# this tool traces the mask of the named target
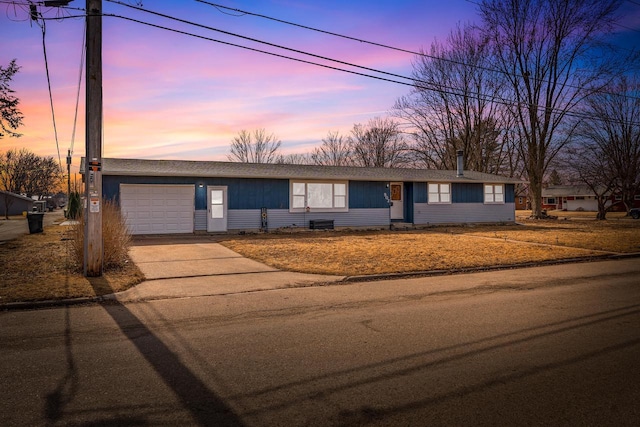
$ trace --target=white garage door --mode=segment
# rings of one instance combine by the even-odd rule
[[[125,216],[131,234],[159,234],[192,233],[194,229],[194,203],[195,185],[160,185],[120,184],[120,203],[122,211]]]

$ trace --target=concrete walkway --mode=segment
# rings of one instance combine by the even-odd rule
[[[29,233],[29,227],[27,218],[13,217],[8,220],[6,220],[3,215],[0,219],[0,244],[10,240],[12,240]],[[43,219],[43,226],[49,226],[57,222],[63,221],[64,217],[64,212],[61,208],[52,212],[45,212]]]
[[[342,280],[343,276],[327,276],[280,271],[264,264],[245,258],[215,242],[200,241],[195,238],[190,243],[174,243],[160,240],[155,244],[147,242],[131,247],[130,256],[146,277],[146,281],[128,290],[114,295],[115,299],[122,302],[154,299],[218,295],[305,286]]]

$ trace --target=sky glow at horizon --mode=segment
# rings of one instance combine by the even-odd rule
[[[103,19],[103,49],[104,157],[198,160],[226,160],[232,138],[242,130],[264,128],[282,140],[282,154],[311,152],[331,130],[347,135],[355,123],[364,123],[377,116],[385,116],[399,97],[408,93],[411,87],[292,61],[167,31],[107,15]],[[439,1],[386,0],[364,2],[272,0],[268,1],[218,1],[223,5],[412,51],[427,49],[435,39],[443,41],[458,24],[477,21],[476,5],[465,0]],[[318,33],[248,15],[242,16],[194,1],[143,1],[143,8],[208,26],[304,51],[404,76],[411,76],[413,55]],[[41,155],[57,157],[46,78],[40,27],[30,22],[24,8],[0,4],[0,63],[4,68],[14,57],[21,68],[12,83],[25,118],[21,138],[0,138],[0,151],[25,147]],[[62,164],[71,142],[84,28],[84,19],[65,19],[46,22],[46,44]],[[102,13],[128,17],[254,48],[368,74],[372,72],[337,64],[168,20],[104,0]],[[83,77],[74,147],[73,171],[77,171],[80,157],[84,155],[84,81]],[[629,3],[630,13],[626,14],[625,26],[640,28],[640,7]],[[70,2],[71,7],[84,8],[85,1],[77,0]],[[55,17],[55,9],[44,16]],[[621,28],[620,40],[627,40]],[[639,32],[630,32],[637,41]],[[382,78],[401,79],[378,74]]]

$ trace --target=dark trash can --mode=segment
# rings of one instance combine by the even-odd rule
[[[36,212],[28,212],[27,217],[29,228],[30,234],[39,233],[43,232],[43,221],[44,213]]]

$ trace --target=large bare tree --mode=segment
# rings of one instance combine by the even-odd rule
[[[579,145],[574,149],[573,168],[584,183],[590,186],[595,195],[600,197],[602,192],[609,194],[614,191],[621,196],[627,211],[632,207],[634,196],[640,192],[640,76],[631,77],[623,76],[614,83],[608,86],[605,91],[594,94],[587,99],[585,118],[578,127]],[[605,206],[600,206],[599,211],[599,219],[604,219],[604,210]]]
[[[9,193],[24,194],[29,197],[36,197],[40,199],[49,195],[54,192],[56,186],[61,182],[63,175],[63,171],[53,157],[45,157],[39,156],[24,148],[19,150],[11,149],[4,153],[0,154],[0,189]],[[8,218],[8,209],[13,201],[9,194],[5,194],[5,201],[6,207],[5,214],[5,218]]]
[[[414,81],[414,87],[410,94],[399,99],[394,106],[394,114],[409,124],[414,140],[413,150],[417,165],[441,169],[455,169],[457,162],[457,150],[464,150],[464,168],[491,173],[502,172],[507,163],[508,123],[509,118],[505,106],[499,103],[504,95],[505,81],[500,74],[490,69],[490,47],[487,38],[472,26],[458,26],[448,37],[444,43],[434,42],[428,52],[423,51],[414,59],[412,76]]]
[[[5,67],[0,66],[0,139],[6,136],[17,137],[21,135],[14,131],[22,124],[23,116],[18,107],[19,103],[19,99],[13,95],[14,91],[11,89],[10,84],[14,75],[19,71],[15,58]]]
[[[383,118],[377,117],[372,119],[364,125],[360,124],[356,124],[352,129],[349,141],[354,165],[364,167],[402,167],[408,165],[408,146],[397,122],[389,118]]]
[[[602,87],[610,76],[621,69],[621,61],[610,55],[604,41],[614,22],[622,0],[483,0],[480,5],[484,34],[491,43],[494,50],[495,67],[501,71],[508,81],[512,99],[511,108],[519,134],[519,147],[523,157],[529,182],[533,217],[542,217],[541,196],[543,179],[549,165],[569,140],[574,127],[572,114],[585,97]]]
[[[269,134],[263,129],[257,129],[252,133],[246,130],[241,130],[238,135],[232,141],[228,158],[231,161],[247,163],[278,163],[282,158],[280,151],[281,141],[273,134]]]

